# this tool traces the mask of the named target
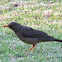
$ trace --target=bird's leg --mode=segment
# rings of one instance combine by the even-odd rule
[[[36,45],[34,45],[34,47],[32,48],[32,52],[33,51]]]
[[[35,44],[31,51],[32,53],[33,51],[36,46]]]
[[[34,49],[35,45],[33,43],[33,46],[26,52],[27,54],[30,50]]]

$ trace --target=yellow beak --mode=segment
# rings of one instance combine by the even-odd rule
[[[8,25],[4,25],[6,26],[2,26],[4,27],[8,27]]]

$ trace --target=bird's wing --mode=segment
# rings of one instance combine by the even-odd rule
[[[45,33],[41,31],[30,28],[24,28],[26,29],[22,29],[20,32],[20,34],[21,34],[25,37],[38,38],[44,37],[44,38],[49,36]]]

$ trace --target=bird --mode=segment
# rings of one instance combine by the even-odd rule
[[[29,51],[34,49],[37,44],[41,42],[54,41],[62,42],[62,40],[57,39],[53,37],[42,31],[35,29],[34,29],[30,27],[24,26],[16,22],[12,22],[7,25],[2,26],[4,27],[8,27],[13,30],[20,40],[26,43],[31,44],[32,44],[32,46],[26,53],[30,52]]]

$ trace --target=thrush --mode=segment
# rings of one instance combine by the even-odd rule
[[[37,44],[37,43],[51,41],[57,41],[62,42],[62,40],[57,39],[51,36],[50,36],[47,34],[45,32],[34,29],[33,29],[30,27],[25,26],[21,25],[20,24],[15,22],[13,22],[9,23],[9,24],[4,26],[4,27],[8,27],[13,30],[20,40],[21,40],[26,43],[34,45],[26,52],[26,53],[33,49],[34,49],[34,48]]]

